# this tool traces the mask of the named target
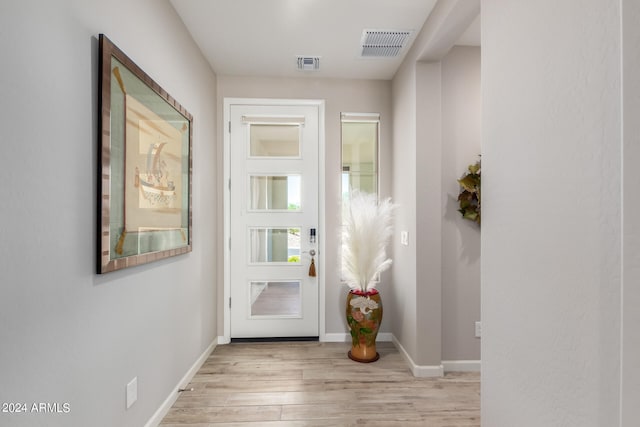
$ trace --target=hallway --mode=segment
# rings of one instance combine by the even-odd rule
[[[193,387],[194,391],[183,392],[160,426],[345,426],[350,425],[381,426],[480,427],[480,377],[478,373],[451,373],[442,378],[414,378],[401,355],[391,343],[378,343],[380,361],[369,364],[360,364],[347,359],[348,343],[291,342],[287,343],[262,343],[219,345],[212,353],[187,388]]]

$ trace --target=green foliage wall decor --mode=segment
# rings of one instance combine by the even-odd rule
[[[468,166],[468,172],[464,174],[462,178],[458,179],[461,189],[458,199],[460,209],[457,210],[462,214],[463,218],[473,221],[480,225],[481,221],[481,162],[479,161],[474,164]]]

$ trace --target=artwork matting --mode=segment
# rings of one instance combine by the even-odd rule
[[[100,167],[98,214],[98,273],[105,273],[190,252],[192,247],[192,133],[193,117],[186,110],[104,35],[100,33],[99,84],[99,117]]]

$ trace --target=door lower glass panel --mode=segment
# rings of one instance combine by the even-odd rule
[[[250,317],[262,317],[267,316],[273,318],[297,318],[302,317],[301,308],[301,281],[269,281],[261,282],[253,281],[249,283],[251,300],[250,309]]]

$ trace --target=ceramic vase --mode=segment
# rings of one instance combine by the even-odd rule
[[[379,355],[376,350],[376,339],[382,319],[383,309],[380,293],[374,289],[366,292],[351,290],[347,296],[346,309],[346,316],[352,339],[352,347],[348,354],[349,358],[355,361],[366,363],[375,361],[379,359]]]

